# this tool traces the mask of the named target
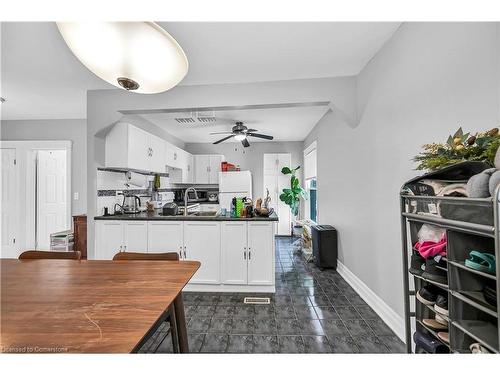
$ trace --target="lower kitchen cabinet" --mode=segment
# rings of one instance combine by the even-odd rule
[[[156,222],[150,221],[148,224],[147,243],[148,241],[147,251],[152,253],[175,252],[179,253],[179,258],[182,259],[183,255],[183,221],[160,221]]]
[[[274,290],[274,222],[260,221],[141,221],[96,220],[96,231],[95,259],[112,259],[115,254],[122,251],[149,252],[153,253],[166,252],[178,252],[180,260],[190,260],[199,261],[201,265],[189,284],[206,291],[229,290],[234,291],[241,287],[247,290]]]
[[[247,284],[247,222],[238,222],[222,222],[222,283],[227,284]]]
[[[95,251],[95,259],[100,260],[111,260],[116,253],[122,251],[123,247],[123,221],[109,221],[100,221],[96,222],[96,233],[95,238],[96,242]]]
[[[219,284],[221,279],[220,274],[220,260],[221,238],[221,231],[220,222],[216,222],[202,221],[198,222],[192,221],[186,221],[184,224],[184,249],[185,259],[198,261],[202,264],[189,283],[214,284]]]
[[[248,243],[248,285],[270,285],[274,284],[274,228],[272,223],[262,222],[248,222]]]
[[[136,252],[147,252],[148,244],[147,238],[148,232],[148,226],[146,221],[123,221],[123,251]]]
[[[222,284],[255,285],[274,285],[274,228],[273,223],[267,222],[223,222],[222,227]]]

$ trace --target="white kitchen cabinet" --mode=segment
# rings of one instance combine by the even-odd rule
[[[96,221],[95,250],[95,259],[100,260],[109,260],[113,259],[114,255],[123,250],[123,221],[118,221],[104,220],[102,221]]]
[[[220,260],[221,238],[221,229],[220,222],[200,221],[184,221],[184,242],[185,260],[193,260],[201,262],[201,266],[189,283],[215,284],[219,284],[221,279],[220,276]]]
[[[134,252],[147,252],[148,246],[148,234],[147,221],[123,221],[123,251]]]
[[[247,284],[247,223],[240,221],[229,222],[222,222],[222,246],[221,250],[222,262],[222,284]]]
[[[221,170],[221,162],[225,160],[225,157],[222,155],[194,155],[194,168],[195,172],[194,177],[194,183],[213,184],[218,184],[218,175]]]
[[[107,135],[105,143],[105,167],[118,168],[135,169],[145,171],[161,173],[166,172],[165,163],[165,143],[162,139],[128,123],[121,122],[114,125]]]
[[[287,153],[282,154],[264,154],[263,160],[264,164],[263,168],[264,172],[263,179],[264,184],[263,189],[263,199],[265,198],[266,190],[269,190],[271,201],[270,205],[275,211],[278,216],[279,221],[276,225],[276,234],[281,235],[290,235],[291,231],[291,214],[290,207],[280,200],[279,198],[284,188],[290,188],[290,176],[281,173],[282,168],[286,166],[292,168],[291,163],[291,154]]]
[[[167,165],[170,167],[169,170],[170,179],[172,183],[193,183],[193,155],[192,155],[186,151],[176,147],[167,143],[167,150],[170,150],[170,152],[167,151]]]
[[[183,221],[148,221],[148,232],[147,236],[148,242],[148,252],[153,253],[173,252],[177,252],[182,259],[183,255]]]
[[[272,285],[274,282],[274,232],[273,223],[269,222],[248,222],[247,234],[248,242],[247,250],[248,252],[248,285]]]
[[[207,155],[194,155],[194,164],[195,170],[194,179],[194,183],[201,184],[208,184],[210,180],[210,157]]]

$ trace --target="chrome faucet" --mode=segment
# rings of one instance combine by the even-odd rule
[[[198,198],[196,189],[193,187],[189,187],[185,190],[184,195],[184,216],[187,216],[188,214],[188,193],[189,191],[193,191],[195,195],[195,197],[196,201]]]

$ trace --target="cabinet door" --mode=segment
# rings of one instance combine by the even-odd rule
[[[183,221],[157,221],[159,222],[151,221],[148,224],[148,253],[178,252],[180,258],[182,258],[183,242]]]
[[[109,221],[96,221],[95,224],[96,231],[95,242],[95,259],[100,260],[111,260],[115,254],[121,251],[123,247],[123,226],[121,221]]]
[[[148,170],[150,161],[150,147],[149,142],[150,134],[132,125],[128,125],[128,162],[129,168],[143,170]]]
[[[170,143],[165,141],[164,148],[165,146],[165,164],[170,167],[174,167],[175,161],[174,157],[175,151],[175,147],[174,145]]]
[[[227,284],[247,284],[247,222],[222,222],[222,250],[221,254],[222,258],[222,283]]]
[[[219,222],[213,222],[203,221],[199,222],[193,221],[184,221],[184,243],[187,260],[195,260],[200,262],[201,266],[191,280],[190,283],[220,284],[220,261],[221,239],[221,228]]]
[[[147,252],[147,248],[148,244],[147,239],[147,221],[124,221],[123,224],[123,246],[123,250],[131,252]]]
[[[162,173],[166,172],[165,151],[165,144],[164,140],[151,134],[150,139],[150,166],[149,170],[153,172]]]
[[[272,222],[266,222],[262,223],[254,222],[248,222],[248,285],[270,285],[274,284],[274,231]]]
[[[221,170],[221,163],[223,158],[222,155],[210,155],[209,158],[209,183],[212,184],[217,184],[218,182],[219,173]]]
[[[185,173],[183,173],[183,182],[188,183],[193,183],[194,181],[194,168],[193,155],[186,153],[186,160]]]
[[[210,157],[207,155],[195,155],[194,157],[195,169],[195,174],[194,183],[209,183],[209,175],[210,161]]]

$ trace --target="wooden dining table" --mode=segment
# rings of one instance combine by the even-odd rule
[[[67,260],[28,260],[0,259],[1,273],[0,351],[4,353],[130,353],[137,352],[163,320],[170,305],[174,303],[177,336],[180,352],[185,353],[189,351],[186,324],[182,299],[182,290],[201,265],[195,261],[129,261]]]

